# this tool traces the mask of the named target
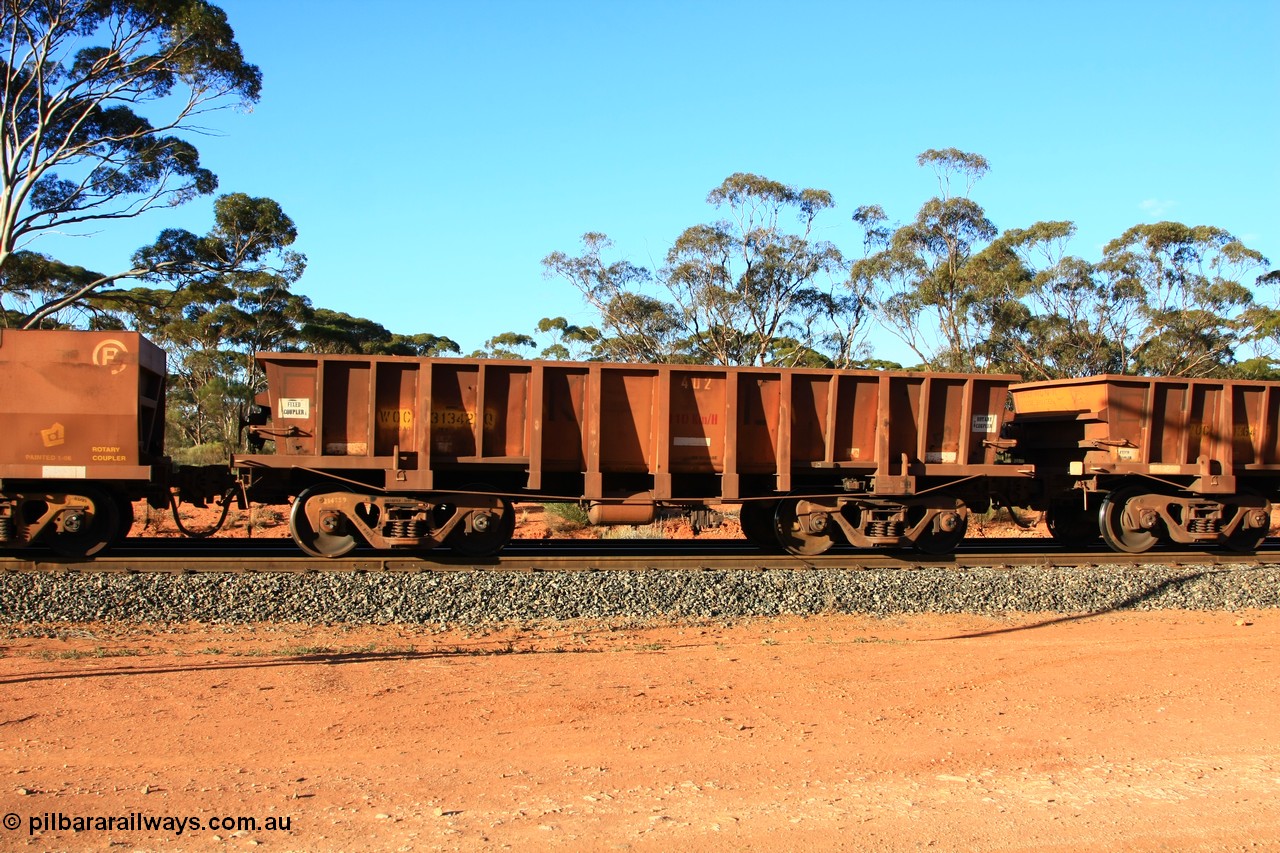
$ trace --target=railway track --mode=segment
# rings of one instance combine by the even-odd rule
[[[953,554],[936,556],[910,551],[871,551],[840,547],[815,558],[763,551],[743,541],[698,542],[659,540],[604,542],[597,540],[517,540],[498,557],[479,559],[454,554],[447,550],[418,554],[366,551],[335,559],[316,559],[300,553],[290,540],[212,540],[140,539],[97,559],[75,560],[42,553],[0,558],[0,573],[96,573],[119,574],[162,573],[409,573],[490,571],[517,572],[727,571],[844,570],[994,569],[1023,567],[1156,566],[1256,566],[1280,564],[1280,539],[1269,539],[1254,553],[1166,548],[1135,555],[1114,552],[1101,546],[1089,549],[1064,549],[1045,539],[970,539]]]

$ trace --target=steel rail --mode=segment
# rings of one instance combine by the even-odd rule
[[[359,551],[337,559],[311,558],[299,552],[290,540],[272,540],[246,544],[245,540],[203,540],[195,544],[184,539],[142,540],[95,559],[76,560],[35,553],[0,558],[0,572],[153,573],[251,573],[460,572],[481,570],[515,572],[645,571],[862,570],[947,568],[1086,567],[1104,565],[1165,566],[1256,566],[1280,564],[1280,540],[1269,540],[1257,553],[1237,553],[1223,550],[1201,551],[1168,548],[1135,555],[1101,549],[1065,549],[1046,539],[969,540],[955,554],[936,556],[909,551],[875,551],[838,548],[816,558],[766,552],[744,542],[722,541],[654,540],[606,543],[595,540],[518,540],[497,557],[486,559],[467,558],[447,551],[415,553]]]

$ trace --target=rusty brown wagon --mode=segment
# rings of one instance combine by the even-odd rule
[[[663,506],[702,512],[717,504],[740,504],[743,530],[754,541],[806,555],[819,554],[841,540],[860,546],[912,546],[926,551],[949,552],[964,535],[970,511],[989,508],[992,482],[1030,477],[1032,469],[1002,463],[1010,376],[764,368],[442,359],[279,353],[260,355],[269,391],[261,401],[270,418],[250,428],[255,442],[271,442],[276,452],[235,456],[233,464],[252,494],[298,495],[291,514],[292,533],[304,551],[335,557],[364,542],[376,548],[424,549],[446,544],[473,557],[495,553],[512,537],[514,500],[582,501],[597,524],[644,524]]]
[[[1035,465],[1047,502],[1050,529],[1056,537],[1073,542],[1102,539],[1111,549],[1140,554],[1162,541],[1253,550],[1269,531],[1271,503],[1280,480],[1280,382],[1106,375],[1086,378],[1019,384],[1012,387],[1019,453]]]

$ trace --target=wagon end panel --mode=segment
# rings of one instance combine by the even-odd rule
[[[1000,441],[1006,426],[1012,419],[1013,413],[1010,403],[1010,389],[1017,377],[1005,376],[972,379],[972,402],[966,417],[969,439],[968,452],[964,457],[967,463],[973,465],[991,465],[998,464],[1003,445]]]
[[[1008,474],[1001,454],[1012,443],[1001,438],[1005,424],[1013,417],[1008,405],[1009,389],[1017,377],[1003,375],[959,374],[893,374],[884,374],[879,380],[882,389],[876,428],[876,490],[909,492],[917,488],[936,487],[950,480]],[[917,482],[920,477],[933,478],[929,483]]]
[[[137,333],[34,330],[5,330],[0,333],[0,420],[4,424],[5,440],[0,446],[0,477],[43,479],[92,479],[147,480],[153,475],[150,466],[160,460],[164,449],[165,357],[163,351]]]

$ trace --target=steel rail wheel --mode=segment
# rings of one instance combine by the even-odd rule
[[[346,487],[327,485],[316,485],[299,494],[292,507],[289,519],[289,529],[295,541],[302,550],[313,556],[328,558],[340,557],[352,551],[359,542],[344,514],[339,510],[322,510],[317,530],[308,516],[307,505],[313,501],[320,501],[327,495],[351,492]]]
[[[912,544],[919,552],[932,555],[942,555],[954,552],[966,535],[968,523],[968,514],[957,509],[957,511],[944,511],[936,515],[927,528],[918,535]]]
[[[1122,488],[1108,494],[1102,503],[1099,512],[1099,529],[1104,543],[1113,550],[1133,554],[1144,553],[1156,545],[1160,538],[1154,529],[1158,523],[1158,516],[1145,518],[1155,510],[1139,508],[1134,504],[1148,494],[1138,489]]]
[[[449,535],[446,541],[449,546],[462,555],[473,558],[493,557],[511,541],[515,528],[515,515],[512,503],[505,498],[493,498],[491,507],[468,510],[459,524]]]
[[[787,499],[779,502],[775,511],[773,527],[779,545],[788,552],[800,556],[816,556],[824,553],[835,544],[837,523],[831,519],[828,512],[802,499]]]
[[[64,514],[61,530],[54,531],[49,541],[49,548],[60,556],[68,558],[82,558],[96,555],[122,538],[120,499],[104,490],[90,487],[82,490],[81,494],[74,496],[86,499],[91,505],[87,511],[72,510]]]

